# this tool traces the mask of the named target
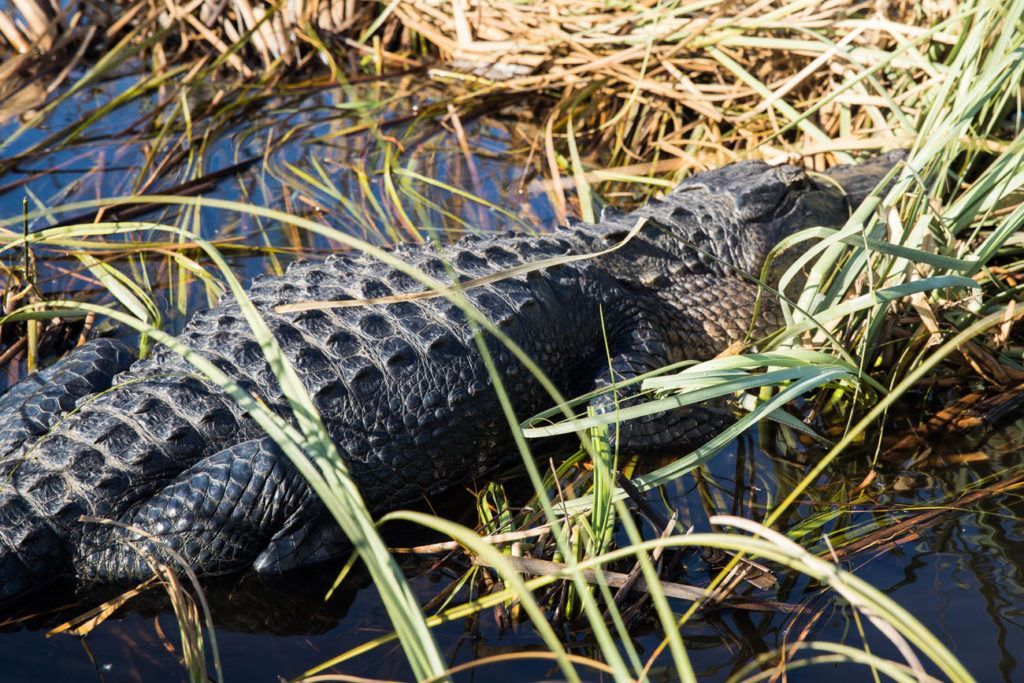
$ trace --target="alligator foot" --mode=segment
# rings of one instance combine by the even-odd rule
[[[159,492],[149,497],[100,533],[88,534],[80,552],[79,571],[84,578],[120,582],[140,579],[152,574],[154,559],[176,567],[183,561],[199,575],[217,575],[240,570],[252,565],[259,550],[276,546],[282,535],[296,526],[296,511],[304,511],[317,506],[315,494],[298,471],[269,437],[242,442],[197,462]]]

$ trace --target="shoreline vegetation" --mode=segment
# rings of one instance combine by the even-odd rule
[[[416,679],[432,680],[525,657],[547,659],[566,681],[601,674],[619,680],[649,680],[656,665],[682,680],[695,680],[684,637],[695,614],[719,608],[779,611],[791,616],[785,639],[732,671],[730,680],[771,680],[806,666],[848,664],[900,681],[973,680],[942,635],[848,569],[855,554],[893,549],[927,526],[1014,491],[1024,475],[1018,463],[963,477],[960,488],[924,502],[875,506],[900,483],[891,468],[969,467],[971,460],[932,449],[933,439],[984,428],[1013,413],[1024,397],[1024,342],[1019,325],[1024,253],[1024,0],[667,2],[319,2],[263,3],[247,0],[96,3],[12,0],[0,21],[0,184],[7,175],[86,141],[108,116],[143,101],[131,130],[145,161],[111,196],[62,195],[53,203],[26,198],[24,214],[0,216],[5,314],[0,321],[0,368],[17,378],[41,364],[47,344],[74,344],[104,318],[139,333],[142,345],[172,344],[159,291],[183,313],[229,289],[239,300],[301,421],[283,422],[202,358],[189,358],[200,372],[245,405],[309,479],[356,546],[396,629],[302,673],[301,680],[345,680],[346,662],[397,640]],[[246,297],[227,255],[243,249],[227,234],[206,240],[191,221],[212,208],[250,223],[280,225],[288,243],[249,251],[274,270],[284,252],[307,253],[314,234],[336,246],[394,259],[379,243],[436,238],[421,219],[430,200],[413,189],[413,179],[487,214],[469,121],[500,115],[514,121],[508,153],[523,170],[522,189],[547,197],[556,222],[593,219],[604,205],[633,206],[698,171],[750,157],[823,169],[893,148],[909,150],[884,193],[871,195],[841,230],[807,229],[778,247],[800,253],[780,282],[787,327],[705,363],[667,369],[643,380],[650,397],[638,416],[699,400],[728,397],[742,417],[708,445],[651,469],[608,447],[608,419],[576,414],[567,402],[541,416],[510,416],[533,495],[512,501],[500,482],[481,486],[475,530],[422,512],[398,511],[372,521],[297,377]],[[340,110],[354,118],[320,140],[326,145],[374,145],[373,163],[354,164],[363,196],[343,193],[315,158],[310,170],[239,157],[227,178],[254,170],[281,183],[282,191],[263,190],[260,203],[206,197],[222,168],[206,168],[207,146],[260,107],[293,106],[311,93],[340,88]],[[704,464],[754,427],[763,448],[818,457],[737,514],[719,504]],[[214,630],[198,584],[180,566],[155,568],[179,619],[183,663],[192,680],[222,679]],[[430,629],[487,611],[504,627],[528,621],[544,650],[498,655],[450,668]],[[812,628],[823,605],[812,596],[792,604],[775,592],[798,575],[843,600],[860,637],[841,643],[820,641]],[[438,556],[462,576],[421,606],[395,558],[404,553]],[[45,258],[69,262],[94,286],[91,297],[60,300],[45,296],[35,279]],[[450,134],[464,155],[465,175],[431,179],[415,161],[425,139]],[[684,479],[695,481],[708,513],[694,532],[657,492]],[[416,548],[387,549],[377,526],[400,520],[448,539]],[[117,95],[70,119],[53,114],[83,88],[116,79],[125,85]],[[575,431],[580,444],[549,465],[533,460],[532,439]],[[712,580],[698,587],[674,580],[689,547],[703,549]],[[130,592],[57,629],[86,634],[134,596]],[[424,80],[437,92],[393,123],[382,114]],[[663,639],[652,653],[637,650],[629,631],[640,620]],[[593,645],[585,657],[566,645],[566,630],[586,633]],[[458,292],[445,292],[485,329],[487,323]],[[180,213],[149,221],[144,209],[175,206]],[[294,196],[330,199],[333,216]],[[530,214],[502,216],[532,229]],[[146,268],[164,263],[157,279]]]
[[[321,0],[287,4],[287,8],[246,0],[186,3],[116,2],[123,12],[102,12],[91,4],[68,3],[63,13],[55,13],[49,0],[13,0],[17,12],[0,13],[0,40],[9,49],[0,71],[2,91],[25,91],[27,82],[53,94],[75,65],[103,66],[91,78],[100,78],[130,56],[141,56],[154,72],[185,69],[182,86],[216,75],[216,84],[228,89],[236,76],[249,86],[327,70],[341,86],[355,76],[412,70],[452,88],[456,107],[499,93],[520,96],[544,94],[545,137],[531,151],[552,170],[569,160],[566,125],[571,113],[577,143],[601,158],[587,179],[613,183],[617,172],[629,179],[712,168],[751,155],[771,161],[797,160],[819,170],[865,151],[909,147],[915,138],[914,122],[946,71],[932,56],[956,49],[960,32],[955,2],[777,2],[611,3],[556,0],[538,4],[446,2],[386,3]]]

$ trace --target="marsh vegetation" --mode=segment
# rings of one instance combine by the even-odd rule
[[[0,367],[7,387],[100,330],[132,334],[143,350],[169,339],[191,313],[259,272],[280,273],[290,260],[409,241],[447,243],[466,233],[550,231],[573,216],[592,221],[603,206],[633,207],[694,172],[753,157],[822,169],[882,150],[909,149],[887,190],[871,197],[841,230],[809,229],[780,246],[801,254],[781,280],[787,327],[705,363],[667,368],[643,381],[651,400],[625,419],[717,396],[734,405],[737,423],[702,448],[654,462],[608,448],[608,419],[552,412],[515,419],[522,465],[477,483],[435,512],[400,511],[372,521],[318,421],[284,425],[263,408],[262,423],[304,470],[361,552],[303,586],[194,585],[181,567],[167,567],[138,590],[49,613],[49,606],[7,619],[0,649],[27,672],[228,680],[272,673],[315,680],[473,677],[760,680],[824,670],[843,679],[963,680],[1019,677],[1021,482],[1019,406],[1024,395],[1024,341],[1020,332],[1024,213],[1024,1],[930,2],[490,2],[62,2],[15,0],[0,15],[0,194],[4,314],[0,324]],[[291,401],[308,406],[303,388],[283,363],[277,369]],[[571,447],[554,454],[537,445],[541,437],[577,433]],[[271,353],[275,342],[255,315],[250,322]],[[226,386],[227,379],[196,357],[197,371]],[[59,631],[45,641],[25,625]]]

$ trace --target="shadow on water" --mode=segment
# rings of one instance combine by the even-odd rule
[[[444,93],[417,72],[340,88],[308,84],[226,108],[223,117],[203,118],[189,135],[156,135],[168,104],[155,96],[135,99],[88,127],[68,145],[43,144],[54,134],[74,128],[100,103],[133,81],[131,73],[88,88],[56,109],[42,129],[29,130],[0,158],[0,216],[17,217],[26,198],[31,209],[91,198],[174,191],[243,200],[317,218],[379,244],[433,236],[449,240],[468,230],[550,230],[554,214],[544,194],[524,192],[534,161],[524,162],[534,135],[527,104],[485,100],[459,121],[473,147],[466,150],[446,113]],[[960,511],[955,509],[881,550],[869,548],[841,559],[844,565],[909,609],[942,639],[981,681],[1021,677],[1024,544],[1024,501],[1011,491]],[[209,582],[207,589],[227,681],[286,678],[390,631],[378,597],[357,574],[324,601],[338,567],[270,584],[251,576]],[[69,608],[50,612],[44,603],[33,604],[34,617],[5,622],[0,633],[0,665],[9,680],[183,680],[176,623],[161,592],[152,590],[135,599],[84,637],[45,634],[49,628],[93,605],[101,596],[77,596]],[[849,490],[869,472],[870,454],[834,466],[814,497],[792,513],[791,520],[818,519],[805,533],[840,538],[887,527],[892,509],[939,504],[967,483],[1015,467],[1024,439],[1021,424],[1013,422],[982,438],[941,444],[949,452],[981,452],[976,461],[953,466],[883,467],[853,508],[829,507],[829,491]],[[798,616],[770,612],[708,611],[689,623],[684,633],[692,663],[702,680],[721,680],[757,655],[803,637],[860,644],[856,626],[840,600],[800,576],[782,575],[774,598],[807,606]],[[684,525],[706,530],[709,513],[731,513],[758,518],[799,480],[820,453],[774,445],[768,433],[742,438],[693,477],[678,480],[651,498],[677,509]],[[279,270],[287,260],[335,248],[324,240],[248,216],[178,209],[146,212],[145,219],[178,225],[219,243],[244,275]],[[489,612],[438,628],[439,644],[453,665],[488,655],[540,648],[540,641],[526,624],[503,631]],[[177,280],[168,254],[154,251],[128,265],[146,274],[171,330],[208,299],[200,282]],[[103,290],[76,260],[51,249],[36,249],[42,295],[105,300]],[[426,604],[462,574],[431,556],[403,558],[415,591]],[[346,674],[390,678],[409,678],[400,650],[391,642],[345,664]],[[459,677],[538,680],[558,673],[548,661],[521,661]],[[865,670],[849,667],[790,671],[788,679],[864,680]],[[569,650],[588,655],[598,651],[588,632],[562,630]],[[188,91],[189,105],[198,111],[218,98],[216,84]],[[632,630],[641,656],[654,651],[659,641],[640,621]],[[473,508],[470,494],[456,493],[443,511],[456,518]],[[697,557],[678,580],[697,583],[708,580],[708,566]],[[672,677],[667,654],[651,670],[655,681]],[[872,637],[872,652],[898,659],[890,644]],[[25,373],[24,362],[8,366],[4,386]],[[247,160],[254,163],[209,182],[211,175]],[[68,216],[34,220],[28,229],[39,230]],[[0,127],[0,138],[7,138],[20,124],[9,120]],[[472,202],[451,188],[482,196],[491,206]],[[409,201],[412,214],[401,215],[395,195]],[[405,173],[389,174],[396,154]],[[455,599],[469,599],[471,586],[456,591]],[[51,601],[68,599],[54,591]]]

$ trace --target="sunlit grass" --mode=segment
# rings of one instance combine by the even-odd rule
[[[1014,332],[1019,310],[1024,139],[1020,131],[1024,2],[960,2],[941,16],[843,16],[839,5],[817,18],[814,3],[771,4],[746,17],[714,13],[715,1],[650,9],[618,3],[603,24],[580,26],[574,3],[566,2],[561,34],[518,49],[502,43],[499,33],[545,22],[514,3],[491,3],[477,13],[428,12],[412,3],[382,5],[353,25],[366,50],[362,69],[374,73],[433,64],[427,77],[448,84],[436,104],[393,129],[380,120],[396,100],[418,90],[376,81],[361,91],[312,25],[295,27],[296,43],[277,34],[274,11],[248,22],[248,33],[234,38],[200,35],[202,49],[171,64],[159,56],[166,33],[147,34],[145,21],[132,25],[69,87],[30,114],[0,147],[7,154],[67,98],[146,56],[161,68],[139,75],[119,96],[17,153],[34,160],[75,144],[113,112],[155,94],[164,105],[149,118],[143,174],[122,185],[123,194],[143,194],[169,173],[183,184],[206,176],[203,144],[256,108],[282,97],[288,105],[328,81],[282,86],[282,73],[321,55],[346,96],[338,126],[319,141],[349,147],[279,164],[270,153],[301,132],[299,125],[267,140],[267,153],[257,165],[262,200],[284,208],[167,195],[133,199],[181,209],[169,215],[177,224],[115,222],[35,231],[28,242],[73,257],[110,304],[32,300],[4,324],[55,316],[106,316],[176,350],[253,413],[313,484],[362,554],[397,632],[374,639],[307,672],[310,678],[398,638],[416,677],[439,680],[451,673],[428,629],[491,607],[504,606],[512,619],[529,620],[563,677],[572,680],[599,670],[618,680],[644,680],[664,648],[679,679],[695,678],[685,647],[686,624],[747,555],[802,573],[842,595],[905,659],[896,663],[847,645],[803,640],[767,654],[734,676],[755,681],[769,673],[753,667],[854,663],[899,680],[921,680],[935,669],[954,681],[971,678],[946,648],[906,611],[828,560],[860,534],[836,535],[835,517],[863,501],[857,491],[815,488],[854,449],[882,452],[886,413],[927,380],[965,371],[996,390],[1024,373],[1021,345]],[[481,528],[475,531],[420,513],[393,512],[385,520],[409,520],[448,535],[475,561],[464,582],[493,571],[492,592],[464,602],[452,596],[439,614],[424,615],[388,553],[302,387],[254,309],[246,313],[300,421],[285,423],[160,329],[166,316],[155,296],[169,290],[180,313],[193,308],[191,283],[198,278],[211,302],[224,287],[248,301],[225,259],[233,244],[202,239],[201,208],[255,222],[269,270],[280,272],[278,229],[294,254],[308,251],[315,235],[386,261],[463,306],[483,335],[497,333],[458,293],[404,265],[377,245],[478,231],[477,208],[504,225],[535,226],[473,190],[472,175],[433,177],[429,156],[407,151],[458,122],[501,106],[508,94],[541,102],[542,118],[513,125],[511,151],[560,215],[593,216],[604,199],[634,202],[689,172],[740,158],[803,159],[816,168],[870,149],[910,148],[888,191],[870,198],[841,230],[810,229],[781,245],[803,252],[781,281],[787,327],[737,354],[640,378],[652,400],[606,417],[573,413],[587,398],[552,396],[553,409],[519,424],[505,405],[536,498],[517,512],[499,487],[487,487],[479,500]],[[630,470],[632,459],[607,447],[608,424],[714,398],[732,398],[743,414],[730,428],[693,452],[630,479],[642,493],[701,474],[701,467],[754,425],[788,444],[830,439],[824,457],[760,508],[764,525],[717,517],[709,495],[709,518],[755,534],[691,533],[675,521],[653,532],[638,528],[615,475]],[[691,608],[661,591],[657,551],[682,546],[725,548],[736,555]],[[629,638],[629,623],[599,571],[614,560],[634,567],[646,583],[664,647],[642,657]],[[468,57],[470,62],[529,67],[539,54],[556,57],[551,69],[498,82],[493,71],[458,79],[444,63]],[[528,440],[575,432],[582,446],[550,473],[535,464]],[[549,621],[551,617],[593,633],[603,662],[570,654]],[[74,202],[36,198],[30,218],[52,223],[117,201]],[[516,558],[554,560],[559,572],[530,579]],[[340,184],[338,160],[364,144],[373,152],[345,168],[353,182]],[[8,251],[19,253],[21,216],[6,221]],[[197,107],[189,97],[208,79],[219,93]],[[37,284],[12,269],[7,284],[12,291]],[[350,230],[342,234],[320,218],[324,210]],[[519,533],[516,541],[483,542],[481,536]],[[27,348],[34,355],[40,329],[29,326]],[[167,265],[160,283],[150,279],[158,261]],[[832,505],[828,513],[814,512],[813,502]]]

